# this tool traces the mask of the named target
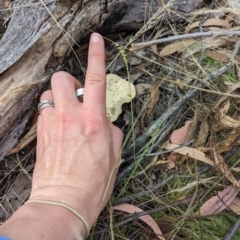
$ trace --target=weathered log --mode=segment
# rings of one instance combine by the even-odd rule
[[[0,39],[1,37],[5,31],[6,30],[4,26],[3,27],[4,21],[4,17],[2,13],[0,11]],[[1,7],[0,9],[1,11]]]

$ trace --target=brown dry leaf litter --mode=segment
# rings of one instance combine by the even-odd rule
[[[239,185],[236,179],[229,168],[224,159],[217,151],[215,147],[212,147],[212,151],[214,160],[215,161],[215,165],[224,175],[233,185],[239,187]]]
[[[217,195],[211,198],[202,205],[199,211],[200,216],[206,216],[220,213],[221,212],[225,209],[233,202],[240,190],[238,187],[229,186],[222,191],[218,193],[217,194]],[[240,181],[237,182],[240,183]],[[197,213],[196,213],[197,215],[199,214]]]
[[[176,148],[180,146],[181,145],[173,144],[169,144],[164,148],[168,150],[174,149],[174,153],[175,152],[193,159],[201,161],[208,164],[212,166],[215,166],[215,164],[211,159],[206,156],[206,154],[199,150],[194,148],[188,147],[182,147],[178,149],[175,149]]]
[[[226,21],[221,19],[211,18],[213,19],[209,19],[205,21],[202,25],[202,27],[206,27],[213,26],[223,27],[227,29],[231,28],[231,25]],[[186,31],[187,33],[194,29],[195,28],[199,28],[200,21],[198,21],[194,23],[189,26]]]
[[[192,124],[192,121],[186,121],[184,126],[176,130],[171,134],[170,139],[171,143],[173,144],[180,145],[185,143],[187,139],[188,138],[190,125]],[[180,156],[180,154],[174,151],[173,151],[168,158],[168,167],[169,169],[174,168],[177,160]]]

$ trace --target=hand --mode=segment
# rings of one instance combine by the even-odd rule
[[[42,199],[62,202],[67,204],[74,208],[86,219],[90,226],[94,224],[100,212],[106,204],[110,197],[114,184],[120,160],[120,154],[123,135],[121,131],[110,122],[106,116],[106,107],[105,103],[106,87],[104,42],[102,38],[99,34],[93,34],[91,38],[88,60],[88,68],[86,78],[84,97],[84,101],[82,104],[76,99],[75,90],[81,86],[70,74],[63,72],[59,72],[54,74],[51,81],[52,89],[43,93],[41,97],[41,101],[48,100],[54,100],[55,108],[50,107],[43,109],[38,121],[37,154],[37,160],[33,176],[32,190],[30,199]]]

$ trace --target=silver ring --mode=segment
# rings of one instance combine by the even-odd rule
[[[41,115],[41,111],[45,108],[50,107],[55,107],[54,102],[53,100],[44,100],[46,101],[39,102],[38,105],[38,110]]]
[[[78,100],[82,102],[83,102],[84,88],[80,88],[76,90],[76,95]]]

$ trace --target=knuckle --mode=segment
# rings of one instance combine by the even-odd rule
[[[50,90],[46,90],[48,91],[44,91],[41,96],[41,101],[46,100],[51,100],[52,98],[52,91]]]
[[[122,130],[119,128],[115,126],[114,125],[114,129],[113,130],[118,137],[122,140],[124,136]]]
[[[97,73],[92,73],[88,74],[87,79],[87,81],[91,84],[103,84],[104,82],[104,77],[100,74],[96,72]]]
[[[105,126],[106,124],[102,116],[97,114],[94,116],[89,116],[91,117],[85,116],[85,123],[86,121],[85,127],[85,131],[87,135],[90,135],[102,132],[103,131],[106,129]]]
[[[61,71],[54,73],[52,76],[51,80],[52,82],[68,79],[70,79],[70,75],[66,72],[62,71]]]
[[[95,58],[101,58],[102,57],[101,54],[100,54],[97,52],[93,52],[89,54],[89,57],[90,59]]]
[[[62,109],[58,110],[58,115],[57,119],[58,127],[66,129],[72,125],[73,125],[73,121],[74,119],[70,116],[69,115],[65,110],[60,110]]]

